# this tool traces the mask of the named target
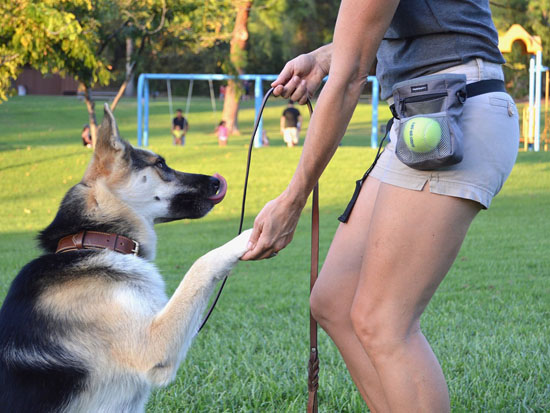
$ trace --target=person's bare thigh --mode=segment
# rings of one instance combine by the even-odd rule
[[[368,178],[364,183],[356,204],[347,223],[341,223],[335,234],[312,294],[312,303],[322,303],[322,314],[329,314],[349,319],[349,313],[356,290],[364,254],[369,224],[378,189],[381,182],[373,178]]]
[[[354,302],[354,310],[363,311],[365,316],[383,313],[386,320],[396,329],[400,329],[403,334],[417,321],[456,257],[471,222],[481,207],[478,203],[460,198],[433,194],[426,185],[423,191],[415,191],[381,183],[372,216],[367,238],[360,278]]]

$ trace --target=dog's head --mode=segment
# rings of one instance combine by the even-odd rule
[[[212,176],[179,172],[169,167],[162,157],[150,151],[133,147],[120,137],[115,119],[106,103],[103,121],[98,131],[98,135],[93,159],[84,176],[83,183],[100,182],[126,204],[147,220],[154,222],[166,222],[186,218],[199,218],[205,215],[224,198],[227,187],[225,180],[221,175],[216,174]]]

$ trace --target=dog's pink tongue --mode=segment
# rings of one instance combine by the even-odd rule
[[[224,177],[217,173],[212,176],[216,178],[220,181],[220,186],[216,194],[208,198],[214,203],[212,204],[216,204],[222,201],[226,194],[227,190],[227,183]]]

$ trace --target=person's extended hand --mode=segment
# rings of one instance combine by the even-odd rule
[[[287,63],[275,81],[270,85],[274,88],[273,95],[280,96],[295,101],[301,104],[305,104],[308,98],[312,98],[314,94],[319,87],[323,79],[328,73],[330,62],[330,46],[325,46],[311,53],[300,55]]]
[[[288,202],[288,197],[284,191],[279,197],[267,203],[257,216],[255,220],[252,234],[249,241],[249,250],[241,258],[241,260],[258,260],[273,257],[287,245],[291,242],[303,206],[296,205],[296,202]]]

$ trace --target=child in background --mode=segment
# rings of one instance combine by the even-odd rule
[[[173,144],[179,146],[183,146],[184,144],[184,140],[183,142],[184,136],[184,132],[180,127],[179,125],[175,125],[172,131],[173,139]]]
[[[227,145],[228,137],[228,131],[226,125],[226,123],[223,119],[219,124],[216,129],[216,131],[218,135],[218,142],[219,146],[225,146]]]
[[[83,126],[83,129],[81,133],[82,142],[83,146],[85,146],[88,148],[92,148],[92,141],[90,128],[91,127],[87,124]]]

